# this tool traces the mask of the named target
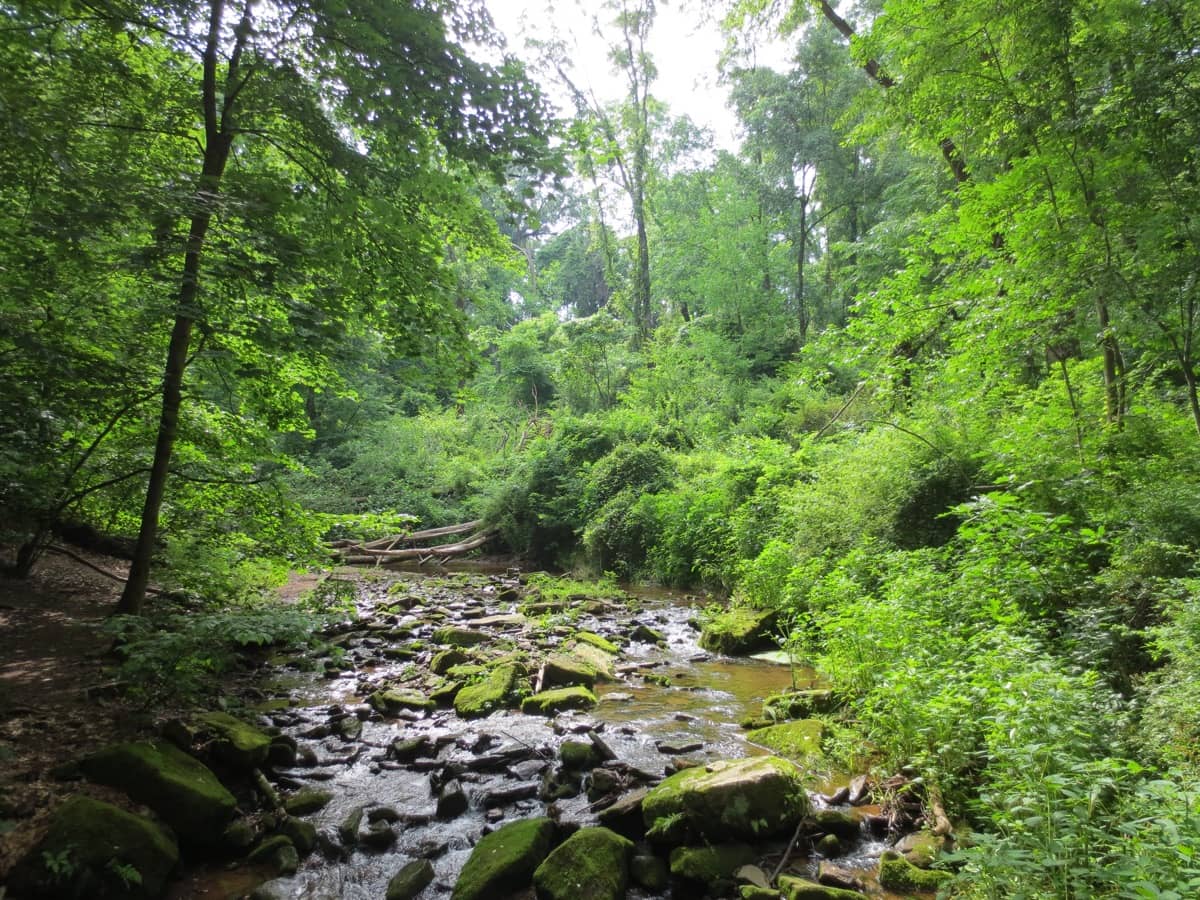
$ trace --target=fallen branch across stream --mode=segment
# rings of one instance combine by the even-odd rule
[[[435,537],[453,535],[463,533],[481,525],[481,521],[477,521],[404,535],[398,535],[365,543],[341,541],[329,546],[343,564],[376,564],[395,561],[416,560],[421,564],[433,560],[443,560],[465,554],[485,544],[497,531],[493,528],[485,528],[456,543],[411,547],[397,547],[398,544]]]

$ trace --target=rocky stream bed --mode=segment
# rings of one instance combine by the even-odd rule
[[[834,713],[833,699],[808,669],[714,652],[749,648],[770,623],[720,620],[701,633],[697,598],[590,588],[517,572],[437,575],[375,570],[344,574],[324,586],[347,599],[346,618],[305,655],[263,656],[226,711],[163,721],[154,739],[105,748],[63,774],[124,792],[151,812],[143,817],[83,796],[60,807],[44,840],[10,876],[9,895],[315,898],[498,900],[535,893],[540,898],[805,898],[906,895],[935,888],[945,874],[928,868],[944,841],[924,830],[919,784],[899,775],[883,783],[825,772],[820,751],[824,726],[816,715]]]

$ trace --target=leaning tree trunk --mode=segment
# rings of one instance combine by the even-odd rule
[[[250,33],[250,8],[247,4],[230,59],[221,109],[218,114],[217,72],[224,0],[211,0],[208,36],[203,61],[202,95],[206,137],[201,175],[194,199],[196,211],[192,215],[174,322],[165,364],[162,389],[162,409],[137,541],[127,581],[117,608],[117,613],[136,614],[141,611],[148,584],[152,556],[157,539],[159,519],[172,454],[177,435],[184,374],[187,367],[192,328],[196,318],[203,247],[233,141],[231,123],[235,100],[241,85],[237,83],[239,58]]]

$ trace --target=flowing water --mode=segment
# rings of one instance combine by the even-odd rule
[[[361,707],[367,687],[411,672],[408,661],[386,658],[382,651],[405,643],[385,635],[428,629],[430,607],[444,623],[469,625],[485,604],[487,615],[516,614],[516,602],[498,603],[497,576],[471,575],[460,585],[404,573],[399,576],[427,599],[411,612],[390,617],[386,627],[362,633],[345,642],[355,670],[336,677],[287,670],[274,681],[275,700],[261,704],[274,723],[312,751],[308,766],[280,772],[282,788],[314,787],[333,792],[333,801],[308,818],[323,836],[323,847],[303,861],[297,874],[269,882],[270,897],[383,899],[389,878],[412,858],[430,858],[437,876],[420,898],[447,897],[475,842],[485,830],[519,818],[547,814],[549,805],[538,797],[543,776],[556,767],[558,746],[565,738],[584,740],[594,730],[623,765],[658,778],[675,755],[698,762],[766,752],[747,742],[738,723],[761,712],[762,700],[772,693],[815,683],[812,670],[764,661],[713,656],[698,647],[697,599],[660,591],[642,592],[637,613],[618,612],[626,621],[613,622],[611,614],[585,615],[571,626],[611,635],[626,633],[636,624],[648,625],[666,637],[662,644],[626,642],[613,681],[597,684],[598,707],[587,713],[566,713],[550,719],[509,711],[466,722],[449,710],[381,721]],[[196,870],[172,894],[173,898],[243,896],[263,875],[241,869],[232,871]],[[340,850],[337,829],[360,809],[367,821],[391,822],[395,843],[379,849]],[[887,845],[865,837],[836,863],[866,875]],[[425,737],[437,747],[436,757],[400,763],[387,751],[394,740]],[[464,813],[438,818],[437,789],[447,780],[458,780],[469,802]],[[595,823],[586,794],[557,801],[549,812],[565,822]],[[360,586],[359,609],[366,619],[391,598],[386,581]],[[351,741],[329,733],[326,723],[357,714],[363,719],[361,735]],[[816,868],[802,846],[793,855],[792,868]],[[781,844],[763,864],[766,869],[780,856]],[[630,898],[682,895],[650,895],[632,888]],[[541,645],[553,649],[554,631]]]

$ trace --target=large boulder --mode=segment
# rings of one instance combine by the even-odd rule
[[[789,761],[778,757],[757,757],[745,759],[717,761],[704,766],[685,769],[671,776],[650,791],[643,800],[643,817],[649,836],[667,843],[684,843],[693,835],[714,843],[758,839],[791,830],[810,812],[810,805],[799,769]]]
[[[90,780],[122,790],[133,799],[151,808],[171,827],[184,842],[212,846],[220,843],[225,826],[234,815],[236,804],[235,798],[206,766],[173,745],[165,742],[144,741],[111,745],[81,760],[80,768]]]
[[[179,852],[175,840],[155,823],[109,804],[77,795],[64,803],[53,813],[45,838],[9,873],[8,886],[15,896],[67,898],[156,898],[162,894],[168,877],[178,862]]]
[[[505,706],[510,696],[515,692],[518,682],[518,669],[514,666],[498,666],[484,679],[476,683],[465,686],[455,695],[454,706],[458,715],[464,718],[473,718],[485,716],[495,710]]]
[[[451,900],[491,900],[528,887],[537,868],[549,854],[555,831],[554,822],[548,818],[542,817],[512,822],[481,838],[465,864],[451,895]]]
[[[701,647],[712,652],[728,655],[744,654],[772,645],[774,632],[778,617],[776,610],[761,610],[743,606],[734,606],[720,613],[705,623],[699,642]]]
[[[272,742],[271,736],[225,712],[214,711],[200,714],[196,720],[201,727],[213,735],[212,752],[216,759],[233,769],[241,771],[249,771],[266,763]]]
[[[534,873],[534,883],[538,900],[623,900],[629,881],[629,862],[634,846],[631,841],[603,827],[589,827],[578,830],[550,854]]]

